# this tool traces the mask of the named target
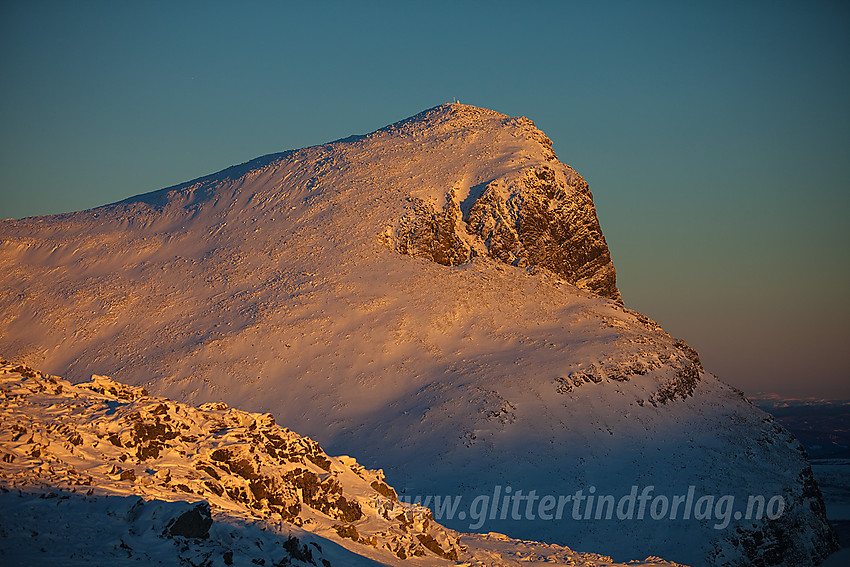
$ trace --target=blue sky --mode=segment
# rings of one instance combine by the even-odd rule
[[[264,154],[317,144],[372,130],[452,99],[514,115],[527,115],[553,139],[556,153],[590,182],[626,305],[643,312],[698,349],[708,369],[746,392],[773,391],[786,396],[850,397],[850,367],[844,355],[850,342],[850,76],[850,5],[846,2],[406,2],[6,2],[0,5],[0,218],[48,214],[93,207],[204,175]]]

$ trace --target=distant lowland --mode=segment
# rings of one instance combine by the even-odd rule
[[[850,400],[827,400],[812,398],[783,398],[773,394],[758,394],[749,397],[753,404],[771,414],[800,440],[808,452],[810,459],[850,459]]]

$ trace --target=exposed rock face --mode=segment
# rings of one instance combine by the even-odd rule
[[[805,466],[798,476],[802,489],[786,493],[784,502],[787,512],[758,526],[736,526],[732,533],[714,542],[714,548],[711,554],[717,565],[732,567],[767,567],[775,565],[796,565],[819,564],[840,548],[837,535],[828,522],[811,522],[809,512],[826,515],[822,494],[815,481],[810,466]],[[765,420],[779,439],[796,442],[793,436],[771,418]],[[798,543],[801,535],[807,540],[820,544],[801,547]],[[771,438],[765,437],[759,442],[772,443]],[[805,453],[801,445],[799,451]]]
[[[437,211],[426,203],[418,200],[414,204],[412,217],[399,232],[397,250],[401,253],[427,259],[446,266],[456,266],[470,261],[473,251],[469,244],[457,234],[461,218],[460,209],[456,201],[450,198],[441,211]],[[455,195],[451,192],[450,197]]]
[[[588,289],[602,296],[618,300],[619,294],[615,279],[615,273],[608,249],[596,216],[591,195],[586,182],[577,174],[567,181],[551,165],[523,171],[515,180],[498,180],[488,184],[482,196],[473,204],[468,216],[468,229],[482,239],[490,256],[501,261],[517,266],[540,266],[551,270],[578,287]]]
[[[170,535],[196,539],[207,539],[209,536],[209,530],[213,523],[208,502],[202,502],[174,519],[166,527]]]

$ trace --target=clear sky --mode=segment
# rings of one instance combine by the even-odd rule
[[[556,153],[590,182],[626,304],[648,315],[699,350],[708,370],[747,392],[769,391],[788,396],[850,397],[850,3],[845,1],[689,2],[87,2],[3,1],[0,9],[0,218],[40,215],[89,208],[198,177],[264,154],[317,144],[378,128],[452,99],[531,119],[553,139]]]

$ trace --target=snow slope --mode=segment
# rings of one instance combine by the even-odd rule
[[[78,386],[23,366],[0,361],[0,456],[0,560],[5,565],[61,564],[68,565],[159,563],[169,565],[451,565],[486,566],[531,564],[601,566],[615,565],[608,557],[573,552],[565,547],[513,540],[497,534],[466,537],[434,523],[429,509],[400,502],[380,471],[366,470],[350,457],[328,457],[315,442],[276,425],[271,415],[246,413],[216,402],[195,409],[100,376]],[[673,565],[650,557],[643,565]]]
[[[476,529],[606,551],[621,560],[657,555],[696,565],[812,565],[834,548],[834,535],[825,520],[821,498],[799,443],[766,415],[702,368],[697,354],[646,317],[623,307],[587,185],[573,169],[557,161],[547,137],[529,121],[466,105],[448,103],[368,135],[258,159],[185,184],[89,211],[0,223],[0,353],[77,381],[104,372],[163,396],[195,404],[220,400],[252,411],[267,412],[335,452],[349,452],[370,467],[383,467],[389,480],[407,497],[462,496],[466,502],[507,489],[540,496],[628,495],[635,486],[671,500],[693,489],[696,497],[781,497],[788,505],[777,519],[642,519],[582,519],[503,516],[503,506]],[[466,531],[473,522],[453,515],[440,521]]]

